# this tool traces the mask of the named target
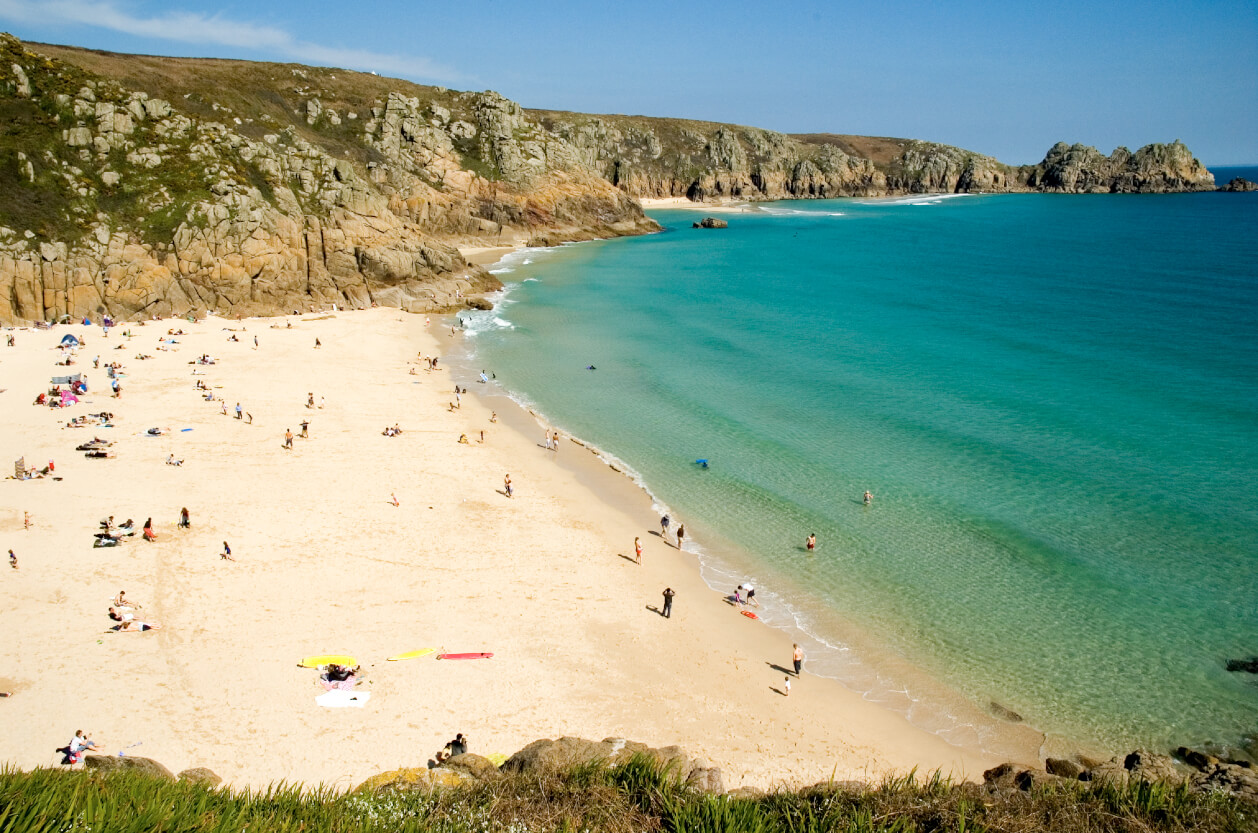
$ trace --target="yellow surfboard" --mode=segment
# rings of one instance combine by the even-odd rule
[[[345,666],[356,666],[357,664],[355,657],[344,655],[320,655],[303,658],[300,662],[298,666],[308,668],[316,668],[331,664],[335,664]]]
[[[438,649],[432,648],[425,648],[388,657],[386,661],[399,661],[419,658],[433,653]]]

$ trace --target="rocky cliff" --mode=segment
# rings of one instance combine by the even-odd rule
[[[578,150],[528,120],[517,105],[493,93],[455,93],[352,72],[228,61],[175,61],[26,44],[0,35],[0,104],[5,128],[0,138],[0,320],[11,322],[109,314],[119,319],[212,311],[225,315],[273,313],[336,303],[351,306],[382,304],[418,310],[450,309],[465,296],[497,287],[495,278],[461,258],[454,245],[570,240],[640,233],[657,228],[634,200],[580,163]]]
[[[555,242],[642,233],[658,228],[635,200],[644,197],[785,199],[937,192],[1145,192],[1213,189],[1213,177],[1180,142],[1103,155],[1092,148],[1059,144],[1036,166],[1011,167],[972,151],[923,141],[833,134],[787,135],[763,129],[698,121],[527,110],[495,93],[461,93],[346,70],[220,60],[154,58],[23,42],[0,36],[0,322],[106,315],[121,319],[185,313],[266,314],[325,305],[390,305],[418,311],[450,309],[498,285],[492,275],[466,262],[455,246]]]
[[[725,198],[765,200],[926,193],[1054,191],[1075,193],[1196,191],[1214,189],[1213,177],[1182,143],[1148,145],[1134,153],[1121,147],[1107,158],[1091,147],[1056,144],[1039,165],[1013,167],[985,155],[950,146],[915,140],[830,134],[787,135],[757,128],[705,122],[632,116],[597,116],[551,111],[531,111],[542,125],[580,151],[580,160],[635,197],[685,197],[697,201]]]

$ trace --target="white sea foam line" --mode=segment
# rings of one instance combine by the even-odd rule
[[[919,205],[936,204],[940,201],[944,200],[974,197],[980,195],[965,193],[937,193],[933,194],[920,194],[889,198],[863,200],[857,204],[863,205],[884,206]]]

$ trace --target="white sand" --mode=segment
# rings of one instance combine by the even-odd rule
[[[0,659],[15,696],[0,701],[5,724],[0,759],[25,768],[53,764],[75,730],[83,727],[108,751],[150,756],[174,769],[206,765],[236,785],[262,785],[281,779],[350,787],[380,770],[421,765],[457,731],[467,733],[474,753],[511,753],[538,737],[623,736],[653,745],[678,744],[721,765],[728,787],[867,777],[917,766],[973,777],[994,761],[946,743],[834,682],[804,674],[787,698],[778,693],[792,648],[786,635],[740,616],[702,583],[692,557],[662,543],[645,494],[566,438],[557,455],[540,447],[541,434],[516,415],[491,425],[488,408],[470,395],[451,413],[454,381],[447,370],[410,375],[417,352],[444,354],[452,336],[434,320],[378,309],[332,315],[270,320],[148,323],[130,339],[79,326],[16,332],[17,346],[0,353],[0,460],[55,461],[60,480],[0,481],[0,548],[18,552],[20,571],[0,564],[7,602],[0,614]],[[363,664],[372,701],[363,709],[320,709],[315,672],[296,667],[303,655],[351,653]],[[160,540],[93,550],[98,518],[153,518]],[[106,634],[108,602],[121,588],[165,627],[145,634]],[[79,406],[61,411],[29,404],[55,374],[85,371],[93,390]],[[221,359],[203,376],[232,407],[240,401],[254,424],[224,416],[195,389],[190,361],[205,351]],[[384,661],[388,655],[429,646],[496,654],[490,661]],[[56,368],[54,346],[67,331],[88,336],[75,367]],[[125,364],[122,399],[109,397],[105,371],[90,366],[96,355]],[[69,416],[104,410],[118,414],[115,428],[63,429]],[[95,435],[115,440],[116,460],[91,460],[72,449]],[[667,584],[678,592],[671,621],[652,612]],[[283,433],[309,418],[311,437],[283,450]],[[174,352],[154,350],[171,326],[189,330]],[[192,531],[174,528],[181,506],[191,511]],[[646,548],[642,567],[630,561],[635,535]],[[175,430],[155,439],[139,434],[153,425]],[[516,486],[514,499],[500,493],[507,472]],[[380,436],[395,421],[405,430],[397,439]],[[163,465],[171,452],[187,461],[181,468]],[[308,391],[328,404],[307,410]],[[237,562],[218,558],[226,539]],[[226,327],[248,328],[229,344]]]

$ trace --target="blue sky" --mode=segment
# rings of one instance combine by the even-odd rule
[[[631,2],[613,3],[392,0],[332,4],[321,0],[199,3],[182,0],[0,0],[0,28],[24,39],[148,54],[228,57],[341,66],[461,89],[494,89],[528,107],[686,117],[753,125],[788,132],[830,132],[921,138],[967,147],[1013,164],[1036,162],[1058,139],[1095,145],[1103,151],[1181,139],[1209,166],[1258,163],[1258,2],[1161,2],[1156,0],[1032,3],[963,0],[927,2]]]

